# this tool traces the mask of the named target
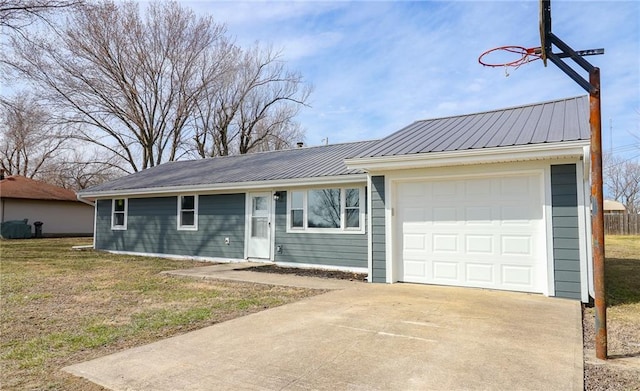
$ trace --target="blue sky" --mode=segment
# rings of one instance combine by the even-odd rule
[[[226,24],[230,35],[240,44],[248,46],[257,41],[280,50],[289,68],[300,72],[314,87],[309,108],[302,109],[299,119],[306,132],[307,145],[319,145],[327,137],[331,143],[381,138],[416,120],[484,111],[586,94],[582,88],[551,63],[545,68],[540,60],[509,71],[507,78],[503,68],[488,68],[477,64],[478,55],[489,48],[504,45],[539,46],[539,2],[534,1],[513,1],[327,2],[291,1],[269,2],[228,2],[200,1],[184,2],[199,14],[210,13],[218,21]],[[592,64],[601,68],[603,141],[605,147],[634,160],[640,157],[640,1],[570,1],[552,0],[553,32],[574,49],[606,48],[606,55],[586,57]]]

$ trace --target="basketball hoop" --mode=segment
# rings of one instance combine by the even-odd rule
[[[486,51],[479,56],[478,61],[481,65],[489,67],[505,67],[505,72],[508,67],[515,67],[516,69],[522,65],[534,61],[542,59],[542,51],[540,47],[532,48],[527,48],[519,46],[501,46]],[[512,60],[515,56],[516,60]]]

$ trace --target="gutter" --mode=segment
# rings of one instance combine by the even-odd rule
[[[349,169],[360,169],[369,171],[376,170],[387,170],[421,168],[505,162],[514,161],[552,159],[550,158],[580,157],[584,155],[584,147],[590,145],[588,140],[540,144],[509,147],[500,147],[480,149],[422,153],[402,155],[354,158],[346,159],[345,163]]]
[[[230,191],[243,192],[247,190],[270,189],[285,187],[289,188],[296,187],[303,187],[325,185],[359,183],[365,183],[367,179],[367,174],[349,174],[334,176],[307,178],[298,178],[279,180],[251,182],[244,182],[213,184],[158,187],[154,188],[120,189],[91,192],[87,192],[77,195],[79,199],[121,196],[133,196],[164,195],[179,194],[187,192],[203,193],[228,192]]]
[[[95,207],[95,200],[93,201],[88,200],[88,199],[83,197],[78,193],[76,193],[76,196],[77,200],[88,205]]]

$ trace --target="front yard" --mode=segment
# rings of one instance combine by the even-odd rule
[[[130,347],[144,344],[317,294],[322,291],[245,283],[184,279],[160,275],[161,270],[179,269],[202,265],[196,262],[114,255],[100,252],[71,250],[72,245],[90,245],[90,239],[44,239],[32,240],[0,241],[0,389],[5,390],[44,389],[51,390],[102,390],[99,386],[59,371],[64,366],[88,360]],[[607,236],[606,241],[606,274],[608,302],[609,362],[596,361],[593,349],[594,308],[584,308],[585,353],[585,390],[640,390],[640,365],[630,364],[627,360],[640,361],[640,236]]]
[[[114,255],[100,252],[71,250],[71,246],[91,244],[90,239],[44,239],[1,241],[0,266],[0,390],[102,390],[98,386],[59,371],[64,366],[98,357],[133,346],[140,345],[304,298],[322,292],[314,290],[245,283],[184,279],[160,275],[159,271],[192,267],[202,264],[196,262]]]

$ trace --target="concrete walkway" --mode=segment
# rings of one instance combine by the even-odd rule
[[[333,291],[286,305],[239,318],[179,336],[68,367],[64,370],[113,390],[504,390],[583,390],[581,309],[579,302],[518,293],[408,284],[358,284],[354,287]]]
[[[325,278],[299,276],[291,274],[282,274],[250,271],[245,269],[258,266],[266,266],[266,263],[243,262],[241,263],[234,263],[218,264],[207,266],[178,270],[166,271],[161,273],[167,275],[188,277],[200,279],[216,279],[258,283],[271,285],[288,286],[315,289],[325,289],[330,290],[351,288],[363,284],[363,282]]]

